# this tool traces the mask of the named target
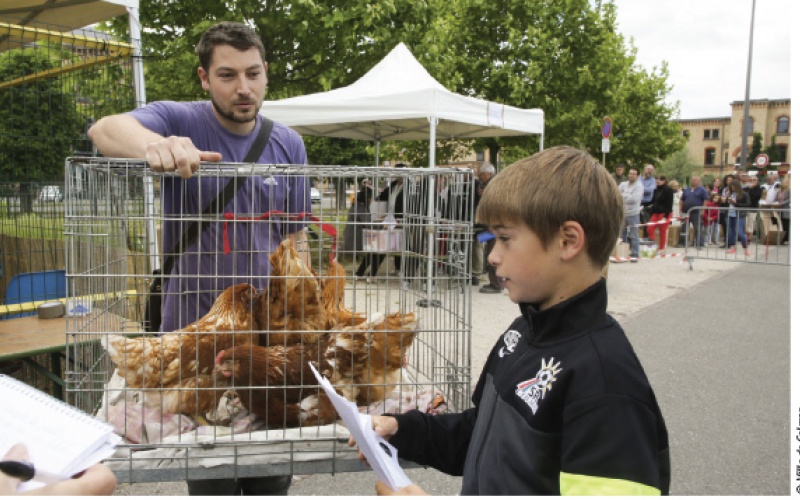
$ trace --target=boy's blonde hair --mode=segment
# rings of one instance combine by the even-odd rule
[[[619,237],[624,216],[623,200],[614,179],[589,153],[567,146],[560,146],[547,149],[517,162],[503,170],[490,181],[483,194],[476,215],[476,221],[489,226],[507,223],[524,223],[541,241],[543,246],[547,248],[565,221],[574,221],[580,224],[584,231],[588,256],[597,267],[602,267],[607,263]]]

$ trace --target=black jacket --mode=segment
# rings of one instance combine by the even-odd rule
[[[514,321],[491,351],[472,398],[474,407],[456,414],[431,415],[413,411],[396,416],[400,429],[391,440],[402,458],[433,467],[453,475],[463,475],[462,494],[474,495],[597,494],[633,495],[669,493],[670,467],[667,430],[653,391],[629,342],[618,323],[606,313],[607,299],[605,280],[599,282],[578,295],[542,312],[532,305],[521,305],[522,315]]]
[[[674,190],[667,185],[658,185],[654,192],[653,199],[652,214],[661,214],[666,216],[672,212],[674,199]]]

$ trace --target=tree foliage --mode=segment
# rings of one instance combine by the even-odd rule
[[[694,175],[702,175],[703,167],[692,160],[688,148],[684,147],[683,148],[670,154],[662,163],[658,169],[659,175],[663,175],[670,180],[678,180],[683,185],[687,184],[690,178]]]
[[[189,10],[183,3],[160,0],[142,0],[143,48],[146,57],[148,100],[205,98],[196,76],[197,60],[193,50],[201,34],[210,24],[222,20],[246,21],[260,32],[267,49],[270,82],[268,100],[324,91],[348,85],[367,72],[399,42],[404,42],[436,80],[455,92],[523,108],[542,108],[546,119],[545,145],[567,144],[584,148],[599,158],[602,120],[605,115],[613,117],[614,129],[608,163],[656,164],[684,145],[675,119],[678,106],[666,103],[670,89],[666,64],[648,71],[637,64],[635,48],[617,32],[615,3],[605,1],[598,10],[587,0],[425,0],[276,1],[265,4],[257,2],[197,0]],[[510,161],[538,150],[538,137],[470,140],[436,150],[438,163],[463,155],[464,149],[488,147],[495,161],[499,150]],[[426,166],[428,151],[424,140],[393,147],[382,146],[382,152],[405,150],[408,163]],[[322,163],[335,163],[337,145],[331,144],[331,158],[313,154]],[[123,31],[122,19],[114,28]]]
[[[65,90],[61,80],[57,78],[41,78],[5,89],[0,94],[0,137],[0,179],[32,181],[64,181],[64,159],[72,154],[74,142],[81,139],[84,129],[84,118],[77,112],[75,95]],[[70,54],[57,49],[47,50],[28,48],[8,51],[0,60],[0,81],[8,81],[57,67],[61,58],[68,59]]]

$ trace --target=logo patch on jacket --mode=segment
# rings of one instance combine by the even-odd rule
[[[519,383],[515,392],[531,409],[534,415],[538,412],[540,400],[543,400],[548,390],[552,390],[552,383],[557,380],[555,375],[561,371],[560,362],[553,364],[555,358],[551,358],[546,364],[544,357],[541,362],[541,368],[535,378],[524,381]]]
[[[500,348],[498,352],[499,357],[503,357],[509,355],[513,353],[517,345],[521,335],[518,331],[514,330],[508,330],[504,335],[503,339],[506,346]]]

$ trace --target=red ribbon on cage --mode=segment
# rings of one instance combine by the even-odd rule
[[[265,213],[259,216],[238,216],[229,212],[223,213],[223,253],[226,255],[231,252],[231,247],[229,242],[228,221],[254,221],[269,220],[274,216],[278,216],[290,220],[302,220],[306,219],[313,222],[324,232],[333,238],[331,249],[329,255],[329,261],[332,262],[336,259],[337,241],[337,230],[333,225],[326,223],[322,223],[319,218],[308,212],[302,212],[295,215],[291,215],[281,211],[274,210]]]

